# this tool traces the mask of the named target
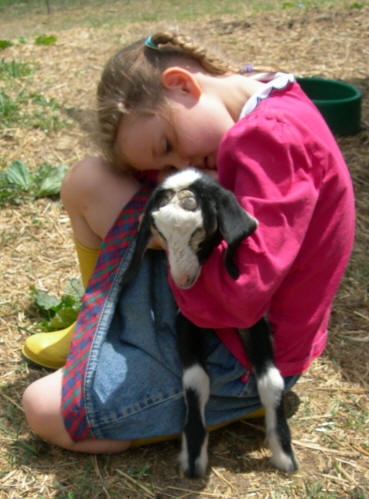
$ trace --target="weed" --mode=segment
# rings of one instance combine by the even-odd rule
[[[56,132],[67,125],[67,120],[59,114],[62,107],[54,98],[48,99],[43,95],[35,93],[31,93],[21,90],[15,97],[11,97],[3,91],[0,91],[0,128],[11,129],[18,127],[28,129],[36,128],[40,129],[46,133]]]
[[[7,40],[5,40],[1,39],[0,42],[0,51],[5,49],[13,45],[11,41]]]
[[[0,173],[0,206],[8,204],[20,204],[23,199],[35,199],[43,197],[54,197],[58,195],[60,191],[62,181],[66,172],[68,169],[68,165],[52,165],[45,163],[41,165],[32,173],[21,160],[14,160],[6,170]]]
[[[322,483],[317,481],[311,482],[307,482],[307,481],[304,483],[306,495],[307,498],[322,498],[323,496],[323,490],[324,488]],[[324,497],[328,497],[326,496],[324,495]]]
[[[7,124],[15,117],[13,116],[18,116],[19,110],[19,105],[13,100],[4,92],[0,91],[0,112],[1,126]]]
[[[20,62],[15,60],[7,61],[2,57],[0,60],[0,79],[12,79],[19,78],[23,76],[26,76],[32,73],[33,69],[29,64]]]
[[[53,35],[46,35],[42,34],[44,35],[39,35],[35,40],[35,44],[38,45],[49,45],[55,43],[57,39],[57,37]]]
[[[17,452],[21,459],[22,464],[26,464],[40,458],[44,455],[48,453],[49,448],[46,443],[41,440],[32,440],[18,439],[10,446]]]
[[[50,331],[59,330],[67,327],[75,321],[80,309],[83,292],[83,287],[79,279],[71,279],[68,284],[65,291],[61,298],[48,294],[32,286],[30,288],[32,297],[34,300],[33,309],[41,316],[42,320],[38,326],[45,331]]]
[[[361,429],[366,427],[369,419],[369,415],[367,411],[366,412],[363,406],[362,408],[350,394],[348,397],[352,402],[341,402],[341,409],[342,407],[341,413],[346,415],[345,422],[345,427],[352,429]]]
[[[333,417],[338,415],[339,414],[341,407],[342,402],[340,400],[336,399],[334,399],[331,403],[328,411],[329,415]]]
[[[129,467],[128,472],[128,474],[138,481],[140,481],[145,478],[147,479],[147,478],[150,474],[151,463],[147,461],[145,461],[142,465],[142,466],[137,467],[133,466]]]

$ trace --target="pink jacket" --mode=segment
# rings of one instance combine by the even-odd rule
[[[218,171],[220,184],[234,192],[240,204],[259,221],[259,226],[253,235],[243,242],[235,255],[241,276],[235,281],[230,278],[223,265],[224,252],[226,245],[224,241],[215,249],[204,265],[199,279],[190,290],[180,290],[171,282],[175,297],[183,313],[198,326],[215,329],[220,339],[243,365],[249,366],[235,328],[248,327],[267,314],[273,330],[276,363],[284,376],[298,374],[307,369],[313,359],[322,353],[327,341],[327,329],[332,302],[348,261],[354,238],[354,200],[350,176],[340,151],[327,125],[315,107],[302,91],[297,83],[293,82],[280,89],[274,89],[267,98],[258,101],[256,107],[239,121],[225,134],[218,152]]]

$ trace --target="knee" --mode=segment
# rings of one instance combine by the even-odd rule
[[[61,373],[57,372],[40,379],[34,382],[26,388],[22,398],[22,403],[26,419],[32,431],[44,440],[61,446],[68,449],[73,443],[68,434],[65,428],[61,411],[61,386],[59,386],[59,379]]]
[[[35,382],[28,386],[23,394],[22,400],[22,404],[25,414],[27,421],[33,430],[33,421],[38,419],[38,410],[40,407],[37,402],[38,397],[36,396],[38,395],[34,388]]]
[[[26,419],[32,431],[45,440],[50,440],[49,430],[50,420],[50,406],[45,398],[45,395],[40,388],[39,379],[27,387],[22,398],[22,404]]]

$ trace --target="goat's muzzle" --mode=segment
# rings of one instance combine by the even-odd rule
[[[197,200],[193,192],[187,189],[183,189],[172,195],[166,204],[161,203],[160,207],[152,213],[155,228],[165,242],[167,249],[169,264],[172,277],[177,286],[184,289],[191,287],[196,280],[200,272],[200,264],[196,253],[201,242],[201,235],[203,231],[203,216]]]

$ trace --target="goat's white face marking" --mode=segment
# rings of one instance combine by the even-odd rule
[[[177,191],[187,188],[190,185],[195,181],[202,177],[202,174],[194,169],[189,168],[172,175],[165,179],[162,185],[164,189],[171,189]]]
[[[203,175],[194,169],[186,169],[167,178],[162,185],[163,189],[172,192],[152,215],[156,228],[164,239],[167,246],[169,264],[172,276],[177,286],[185,289],[192,286],[200,273],[200,265],[196,253],[205,233],[203,229],[203,217],[194,194],[187,187]]]
[[[183,208],[183,197],[181,198],[180,193],[176,193],[167,205],[161,207],[152,213],[153,219],[156,227],[160,234],[164,237],[168,252],[168,257],[171,274],[177,286],[185,289],[193,285],[199,274],[200,270],[200,265],[195,251],[198,249],[199,239],[198,233],[203,227],[203,217],[200,209],[191,210]],[[195,232],[197,237],[192,242],[192,238]],[[190,202],[191,207],[195,206]]]

